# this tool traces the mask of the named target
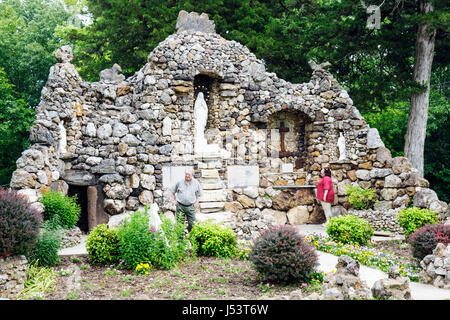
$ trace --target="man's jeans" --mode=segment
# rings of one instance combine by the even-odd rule
[[[186,206],[182,204],[178,203],[176,206],[176,216],[177,218],[183,214],[187,218],[188,224],[188,229],[187,227],[188,232],[190,232],[196,220],[195,215],[195,209],[194,205]]]

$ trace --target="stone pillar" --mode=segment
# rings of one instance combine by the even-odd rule
[[[88,219],[88,226],[90,232],[97,224],[97,198],[98,200],[97,188],[94,186],[88,186],[87,191],[88,205],[87,203]]]

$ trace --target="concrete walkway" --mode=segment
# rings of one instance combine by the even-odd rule
[[[412,299],[417,300],[437,300],[450,299],[450,289],[441,289],[433,286],[415,282],[410,282],[410,287]],[[371,288],[377,280],[387,278],[388,275],[378,269],[372,268],[362,265],[360,265],[360,279],[366,281],[367,285]],[[319,262],[318,270],[329,273],[336,268],[338,257],[330,254],[319,251],[318,250]],[[79,256],[88,255],[86,248],[86,240],[87,236],[83,236],[79,245],[70,248],[66,248],[59,251],[60,256]],[[301,235],[318,234],[326,236],[326,228],[321,225],[303,225],[297,227]],[[393,239],[397,239],[400,237],[388,237],[374,236],[371,240],[380,241],[384,241]]]
[[[442,289],[429,285],[416,282],[410,282],[410,287],[412,299],[417,300],[437,300],[450,299],[450,289]],[[367,285],[371,288],[376,281],[380,279],[388,278],[388,275],[380,270],[362,265],[360,265],[360,279],[366,281]],[[336,270],[336,268],[338,257],[328,253],[317,251],[319,256],[319,263],[318,270],[325,272],[331,272],[331,270]],[[303,225],[297,227],[301,235],[318,234],[326,236],[326,228],[321,225]],[[394,237],[373,236],[371,240],[378,241],[383,241],[402,238],[398,236]]]

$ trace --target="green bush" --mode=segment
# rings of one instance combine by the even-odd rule
[[[150,249],[150,261],[153,267],[164,269],[172,269],[178,265],[178,263],[188,256],[189,250],[189,244],[188,239],[184,237],[184,229],[185,227],[184,222],[181,218],[174,222],[167,218],[162,218],[162,223],[157,233],[153,227],[151,229],[153,233],[153,240]]]
[[[27,257],[28,261],[33,264],[37,264],[38,266],[47,267],[55,266],[59,264],[60,260],[58,253],[58,251],[61,247],[61,242],[62,238],[60,230],[48,229],[42,228],[39,236],[35,244],[30,253]]]
[[[334,240],[339,241],[343,243],[356,243],[362,245],[364,245],[368,243],[373,235],[373,230],[369,223],[365,220],[361,218],[351,215],[341,215],[336,217],[331,218],[327,224],[327,234]]]
[[[119,262],[119,242],[116,229],[109,229],[107,224],[99,224],[90,232],[87,238],[86,243],[86,249],[93,264],[102,265],[114,264]]]
[[[411,208],[404,209],[399,212],[397,219],[400,226],[404,230],[406,239],[417,230],[427,224],[434,224],[438,222],[439,218],[438,214],[434,212],[429,209],[421,209],[417,207],[413,207]]]
[[[180,219],[173,223],[169,218],[162,218],[162,223],[158,232],[152,225],[149,229],[149,218],[146,205],[144,213],[137,211],[131,215],[130,219],[125,219],[124,223],[118,228],[117,232],[120,258],[124,260],[126,267],[133,270],[141,263],[149,263],[152,267],[164,269],[172,269],[182,260],[188,256],[189,248],[189,243],[188,239],[184,237],[184,222]]]
[[[127,268],[134,270],[139,263],[146,263],[150,261],[150,251],[154,238],[154,233],[149,228],[149,218],[147,212],[142,212],[138,211],[131,214],[130,219],[126,218],[121,226],[117,229],[117,234],[119,242],[119,248],[120,256],[125,262]]]
[[[314,268],[318,260],[315,247],[307,243],[294,227],[287,225],[280,225],[278,226],[270,226],[266,231],[262,232],[260,237],[255,240],[249,255],[249,261],[252,262],[254,267],[263,281],[268,281],[272,283],[295,283],[304,282],[308,283],[312,280]]]
[[[198,254],[205,256],[215,256],[224,258],[229,257],[234,257],[238,252],[236,235],[231,228],[216,224],[210,221],[195,223],[189,235],[189,238],[196,249]]]
[[[368,189],[361,188],[359,185],[353,186],[347,183],[345,193],[348,197],[348,202],[358,209],[368,209],[373,207],[374,203],[378,201],[376,193],[373,189],[368,188]]]
[[[52,190],[44,194],[40,202],[45,206],[44,217],[45,220],[50,220],[53,216],[58,215],[60,220],[61,226],[64,228],[69,229],[74,227],[78,221],[81,210],[81,207],[77,203],[77,195],[70,197],[61,192],[57,192]]]
[[[39,230],[42,223],[42,217],[36,209],[31,206],[28,200],[21,196],[14,190],[0,188],[0,257],[16,254],[26,254],[33,246],[39,236]]]

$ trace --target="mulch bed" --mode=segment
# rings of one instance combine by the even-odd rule
[[[224,259],[212,257],[201,257],[181,264],[173,270],[152,270],[146,275],[137,275],[134,271],[105,266],[96,266],[89,263],[88,257],[81,257],[75,258],[63,257],[60,265],[54,268],[57,275],[58,284],[53,292],[46,295],[44,299],[51,300],[172,300],[232,300],[236,299],[243,300],[269,299],[276,296],[287,295],[294,290],[305,289],[300,285],[280,286],[264,283],[259,280],[256,272],[249,261],[232,259]],[[411,246],[404,241],[394,240],[376,242],[371,245],[376,248],[395,255],[403,261],[414,262]]]
[[[269,298],[276,295],[287,295],[289,291],[299,290],[299,286],[272,286],[257,280],[257,275],[248,261],[210,257],[199,257],[195,260],[184,263],[172,270],[152,270],[146,275],[137,275],[133,270],[119,270],[103,266],[96,266],[90,265],[87,256],[75,259],[66,257],[61,260],[61,264],[54,269],[58,275],[58,285],[52,293],[45,296],[47,300],[144,300],[153,299],[176,300],[205,300],[209,299],[220,300],[251,300]],[[73,270],[79,269],[79,274],[75,276]]]

